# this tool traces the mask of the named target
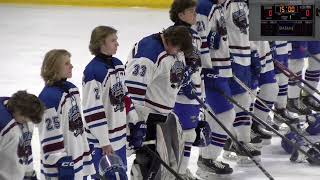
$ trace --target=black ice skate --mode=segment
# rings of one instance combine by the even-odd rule
[[[312,111],[302,102],[301,102],[299,98],[289,98],[288,101],[287,105],[287,109],[291,112],[297,113],[301,115],[308,115],[312,113]]]
[[[242,147],[237,146],[237,153],[238,157],[237,164],[243,166],[248,166],[253,165],[253,162],[247,154],[243,149],[243,148],[252,155],[255,160],[259,162],[261,161],[261,151],[260,151],[253,147],[254,146],[250,143],[239,142],[242,144]]]
[[[229,164],[221,162],[222,161],[215,161],[211,159],[206,159],[199,156],[198,163],[197,161],[198,169],[196,173],[199,177],[206,179],[210,179],[214,178],[212,176],[220,175],[218,176],[220,176],[232,174],[233,170],[229,165]]]
[[[225,143],[223,150],[224,150],[223,154],[223,158],[228,160],[235,161],[236,161],[238,157],[237,156],[236,151],[236,147],[234,142],[233,142],[229,137]]]
[[[302,95],[301,100],[303,103],[304,104],[308,107],[315,111],[320,111],[320,103],[315,100],[315,98],[310,95],[306,95],[308,96],[303,96]]]
[[[262,144],[264,145],[268,145],[271,144],[272,134],[273,133],[267,130],[261,125],[254,121],[253,122],[252,126],[251,128],[254,133],[259,135],[262,140]]]
[[[264,140],[262,140],[260,135],[251,130],[251,139],[250,143],[257,149],[261,149],[262,147],[262,141]]]
[[[299,118],[296,118],[298,117],[292,115],[288,110],[284,108],[280,109],[275,108],[275,112],[281,116],[282,118],[283,116],[283,120],[287,120],[285,121],[291,124],[295,124],[299,123]],[[276,124],[277,123],[278,125],[278,122],[282,122],[283,121],[279,120],[278,119],[275,115],[275,120],[277,120]]]

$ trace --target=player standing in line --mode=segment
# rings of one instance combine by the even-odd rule
[[[113,57],[117,51],[118,43],[117,30],[108,26],[97,26],[92,32],[89,47],[90,52],[95,56],[86,67],[83,74],[83,111],[86,123],[87,123],[86,131],[88,132],[88,139],[90,146],[93,150],[92,154],[95,168],[98,173],[100,159],[103,155],[115,153],[120,156],[125,166],[127,166],[126,154],[127,122],[130,123],[137,122],[137,115],[132,105],[130,100],[126,95],[127,91],[124,85],[125,74],[123,65],[121,61],[115,57]],[[100,179],[97,177],[92,177],[95,179]]]
[[[134,161],[131,172],[131,179],[135,180],[148,178],[153,179],[165,179],[163,171],[160,171],[160,164],[158,160],[147,152],[145,148],[149,148],[153,151],[158,153],[163,160],[168,160],[168,152],[171,147],[167,147],[168,138],[175,139],[179,137],[170,137],[172,131],[177,131],[175,125],[171,126],[166,126],[168,124],[167,116],[172,110],[175,104],[177,95],[183,82],[185,69],[183,52],[189,52],[193,50],[192,42],[192,38],[188,29],[183,26],[172,26],[159,33],[153,34],[144,38],[135,44],[129,56],[126,66],[126,83],[129,93],[137,111],[140,119],[145,120],[147,125],[147,134],[144,146],[136,151],[136,158]]]
[[[299,76],[302,77],[302,71],[304,66],[305,60],[304,60],[307,56],[306,52],[302,51],[302,49],[306,49],[308,47],[308,43],[305,41],[292,41],[291,43],[292,47],[292,51],[290,57],[289,56],[288,66],[291,71],[295,73]],[[299,98],[300,94],[300,88],[295,84],[300,82],[297,80],[289,79],[288,96],[287,109],[291,112],[297,113],[303,115],[307,115],[312,113],[310,109],[303,103],[301,101]]]
[[[192,145],[196,138],[196,134],[195,129],[198,124],[200,107],[198,101],[194,99],[194,95],[192,94],[190,89],[186,89],[190,86],[186,86],[181,88],[178,94],[174,108],[172,113],[175,118],[179,120],[183,130],[183,148],[183,155],[181,155],[178,166],[178,172],[183,177],[192,179],[194,178],[192,174],[189,169],[187,169],[190,156],[191,152]],[[187,69],[191,70],[191,80],[193,84],[196,89],[196,95],[201,97],[201,78],[200,74],[201,58],[200,51],[201,53],[201,39],[199,35],[196,31],[191,28],[191,26],[196,24],[196,0],[174,0],[171,6],[170,11],[170,19],[175,23],[174,26],[179,26],[179,25],[187,27],[189,31],[192,36],[194,52],[193,57],[189,57],[186,54],[185,60]]]
[[[233,59],[232,66],[232,70],[234,75],[236,76],[249,87],[251,84],[251,51],[249,39],[249,21],[248,17],[249,11],[248,7],[245,1],[239,1],[227,0],[224,4],[226,24],[227,24],[229,45],[230,52]],[[260,160],[261,151],[257,150],[250,144],[251,138],[251,119],[250,115],[246,112],[235,106],[236,117],[233,124],[236,135],[238,140],[245,145],[247,150],[253,155],[255,159]],[[250,106],[251,102],[251,97],[249,93],[244,89],[236,82],[233,79],[230,83],[230,87],[232,92],[233,98],[245,108],[249,111]],[[239,164],[243,164],[252,163],[252,161],[248,159],[247,155],[238,151],[239,158],[238,161]]]
[[[319,83],[320,77],[320,41],[308,41],[307,43],[308,45],[306,50],[310,53],[309,57],[308,58],[308,66],[305,73],[305,80],[313,87],[317,89]],[[306,92],[304,92],[301,99],[304,104],[309,107],[313,110],[316,111],[320,111],[320,103],[315,100],[311,95]],[[313,92],[313,89],[309,91]],[[309,89],[308,87],[305,88]]]
[[[42,121],[39,125],[39,137],[41,149],[41,173],[42,179],[57,179],[61,180],[86,179],[86,177],[94,174],[95,172],[89,147],[86,134],[84,130],[84,122],[81,115],[81,106],[79,91],[77,87],[66,79],[72,78],[72,69],[73,67],[70,61],[71,54],[67,51],[63,49],[53,49],[46,53],[41,68],[41,76],[45,82],[45,86],[40,93],[39,98],[44,104],[46,108]]]
[[[217,1],[205,0],[199,0],[197,7],[197,24],[196,28],[203,40],[202,47],[207,47],[211,57],[206,58],[202,58],[202,73],[204,77],[205,95],[205,100],[213,110],[217,117],[224,125],[228,129],[231,127],[235,117],[235,112],[232,104],[216,91],[217,89],[231,96],[231,90],[228,82],[230,77],[232,77],[232,73],[226,26],[224,17],[223,8],[220,4],[224,2],[224,0]],[[233,171],[229,165],[223,162],[217,161],[217,159],[220,154],[227,139],[227,135],[224,131],[209,114],[206,114],[206,120],[210,125],[212,132],[212,138],[209,146],[200,149],[200,155],[198,161],[198,167],[197,175],[204,178],[208,178],[212,175],[219,174],[231,174]]]
[[[259,100],[255,99],[253,111],[256,116],[265,122],[269,116],[270,109],[267,109],[273,107],[274,102],[276,101],[279,88],[276,82],[274,70],[274,66],[273,62],[271,49],[268,41],[251,41],[252,46],[257,52],[257,57],[261,64],[260,72],[258,72],[257,68],[253,68],[257,71],[252,71],[252,75],[256,73],[255,77],[257,77],[259,90],[257,97],[265,103],[269,108],[265,107]],[[262,140],[262,145],[270,145],[272,136],[271,132],[267,131],[264,126],[263,128],[254,118],[253,120],[252,129],[252,133],[259,136]]]
[[[37,180],[36,174],[33,169],[33,164],[31,144],[32,132],[33,126],[31,123],[37,124],[41,122],[44,109],[43,105],[38,98],[34,95],[30,94],[25,91],[18,91],[10,97],[0,97],[0,118],[1,116],[0,125],[0,155],[1,159],[0,168],[0,178],[5,180],[10,179],[15,179],[20,180],[24,179]]]

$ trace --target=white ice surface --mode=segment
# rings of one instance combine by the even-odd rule
[[[74,66],[72,82],[81,88],[81,79],[83,70],[86,64],[91,60],[92,56],[89,52],[88,47],[91,30],[98,25],[107,25],[115,27],[118,31],[119,41],[120,45],[116,56],[125,63],[128,54],[132,46],[136,41],[145,36],[159,31],[171,24],[168,16],[168,10],[153,10],[136,8],[128,9],[79,8],[69,7],[20,6],[14,6],[0,5],[0,96],[9,96],[16,91],[21,89],[25,89],[32,93],[38,94],[43,87],[43,82],[40,77],[40,68],[45,53],[49,50],[55,48],[62,48],[66,49],[72,53],[72,62]],[[262,165],[272,174],[275,179],[284,180],[320,180],[320,167],[311,167],[309,164],[293,164],[289,162],[289,156],[284,154],[279,146],[280,138],[274,138],[271,145],[262,150]],[[237,167],[232,161],[231,164],[234,168],[234,172],[230,179],[249,180],[254,180],[267,179],[260,171],[257,167],[245,168]],[[39,173],[39,145],[36,133],[33,140],[33,145],[35,168]],[[191,162],[189,167],[194,174],[197,168],[196,164],[198,153],[198,149],[194,148],[192,152]],[[132,163],[132,157],[128,161]]]

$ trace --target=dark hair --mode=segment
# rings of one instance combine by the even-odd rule
[[[112,27],[106,26],[99,26],[93,29],[95,30],[92,31],[90,40],[89,49],[91,53],[91,54],[96,55],[100,53],[101,53],[100,50],[101,46],[104,42],[105,38],[112,34],[116,34],[117,32],[117,30]]]
[[[177,22],[179,21],[179,17],[178,14],[189,8],[197,6],[196,5],[196,1],[194,0],[174,0],[169,11],[170,17],[170,18],[173,22]]]
[[[30,118],[33,123],[37,124],[41,122],[44,111],[44,107],[40,100],[39,101],[38,97],[32,94],[27,93],[27,91],[18,91],[12,95],[8,101],[7,106],[9,110],[9,111],[13,113],[18,112],[23,116]]]
[[[171,26],[169,27],[163,31],[163,35],[166,42],[170,42],[173,46],[177,46],[181,48],[179,49],[185,53],[189,53],[193,50],[192,39],[191,35],[188,28],[184,26]]]

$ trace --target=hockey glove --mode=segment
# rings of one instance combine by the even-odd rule
[[[210,34],[208,36],[209,49],[217,49],[215,50],[219,49],[220,45],[220,41],[221,37],[219,33],[215,32],[210,32]]]
[[[260,55],[256,52],[258,51],[252,51],[251,54],[251,63],[252,75],[256,77],[254,78],[257,78],[258,79],[260,75],[262,68],[259,56]]]
[[[191,84],[190,82],[189,84],[188,84],[180,89],[182,90],[184,95],[189,99],[191,100],[195,99],[195,95],[196,97],[194,89]]]
[[[318,135],[320,132],[320,114],[311,114],[313,115],[308,115],[307,117],[307,121],[309,126],[306,128],[306,132],[307,132],[311,135]]]
[[[66,156],[58,160],[57,164],[58,166],[58,174],[59,180],[73,180],[75,175],[74,167],[74,163],[71,156]]]
[[[127,138],[127,139],[129,143],[129,147],[136,150],[143,146],[142,145],[145,139],[146,135],[147,127],[144,121],[140,121],[135,124],[131,123],[128,124],[130,134]]]

